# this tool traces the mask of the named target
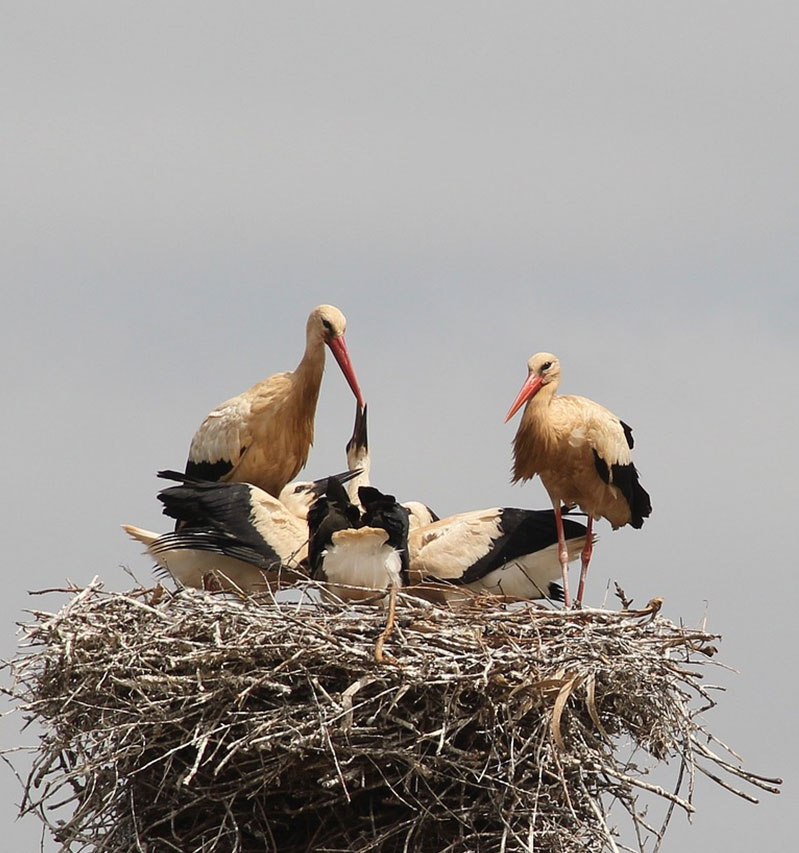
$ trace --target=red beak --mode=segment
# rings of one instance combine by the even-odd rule
[[[343,334],[331,339],[328,344],[360,407],[364,405],[362,396],[347,349],[345,340]]]
[[[542,377],[531,373],[523,385],[507,414],[505,418],[506,423],[516,413],[521,406],[536,394],[541,387],[543,383]]]

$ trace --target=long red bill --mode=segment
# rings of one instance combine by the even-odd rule
[[[357,401],[360,407],[364,405],[361,392],[348,352],[343,334],[333,338],[329,342],[329,346]]]
[[[505,418],[506,423],[516,413],[521,406],[537,393],[543,383],[542,377],[534,374],[530,374],[516,397]]]

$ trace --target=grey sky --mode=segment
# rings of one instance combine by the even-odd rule
[[[752,808],[700,781],[693,827],[677,816],[663,851],[789,849],[797,754],[791,662],[797,643],[790,604],[798,592],[792,544],[796,501],[799,213],[798,8],[795,3],[269,3],[139,2],[3,3],[0,39],[0,229],[3,300],[0,335],[6,415],[1,424],[7,491],[3,657],[14,649],[12,624],[31,603],[24,591],[100,575],[110,588],[128,585],[121,563],[148,580],[149,563],[118,528],[122,521],[166,530],[155,496],[157,468],[182,466],[191,435],[209,408],[274,371],[294,368],[301,355],[306,315],[318,302],[335,302],[348,315],[348,344],[369,408],[374,483],[405,499],[422,498],[442,514],[489,505],[547,506],[541,484],[509,485],[511,426],[502,423],[533,351],[550,349],[562,359],[564,393],[585,394],[612,408],[635,428],[637,464],[655,507],[641,532],[601,526],[586,598],[598,604],[608,579],[618,580],[639,603],[662,594],[667,616],[722,632],[721,658],[742,674],[717,673],[729,690],[711,716],[713,730],[743,754],[751,768],[786,777],[786,792]],[[355,406],[343,379],[329,362],[308,474],[341,470]],[[8,849],[35,849],[36,821],[13,822],[18,785],[6,771],[0,778]],[[4,721],[3,742],[20,738]]]

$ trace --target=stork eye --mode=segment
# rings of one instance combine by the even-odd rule
[[[296,494],[298,494],[302,492],[303,490],[303,486],[301,485],[299,485],[295,487],[294,492]]]
[[[551,361],[547,361],[542,364],[541,369],[542,371],[546,371],[552,367],[552,363]]]
[[[323,319],[322,322],[323,327],[328,331],[332,331],[333,329],[332,325],[330,321],[326,319]]]

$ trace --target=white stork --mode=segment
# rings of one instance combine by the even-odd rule
[[[281,491],[278,499],[292,514],[303,521],[307,519],[308,512],[311,506],[326,490],[329,477],[325,477],[311,481],[293,481],[287,484]],[[360,475],[360,469],[355,469],[333,475],[339,482],[344,483]]]
[[[579,505],[588,516],[587,535],[582,553],[581,570],[576,602],[581,604],[593,543],[592,526],[595,519],[607,518],[614,529],[629,524],[639,529],[652,510],[650,497],[641,485],[632,458],[633,439],[631,428],[608,410],[591,400],[576,396],[556,396],[561,374],[559,360],[551,353],[538,353],[528,360],[528,376],[505,418],[506,423],[523,404],[527,404],[514,440],[514,458],[513,481],[527,480],[539,474],[553,505],[557,527],[565,605],[569,605],[567,566],[569,559],[563,528],[561,505]]]
[[[359,492],[360,486],[370,486],[370,480],[371,460],[368,447],[367,418],[367,405],[356,404],[356,411],[353,432],[346,446],[347,463],[350,470],[360,472],[355,476],[350,478],[347,484],[347,492],[352,503],[360,506]],[[430,507],[418,501],[407,501],[400,504],[408,510],[410,517],[410,530],[437,521],[439,517]]]
[[[160,534],[129,525],[122,525],[127,534],[144,544],[152,558],[182,585],[198,588],[218,588],[250,593],[280,588],[305,575],[299,565],[307,556],[307,525],[292,513],[277,499],[255,486],[244,483],[219,483],[196,480],[174,472],[159,472],[159,476],[183,481],[180,485],[169,487],[159,492],[158,499],[164,504],[164,513],[180,522],[177,531]]]
[[[385,495],[372,487],[362,486],[359,495],[364,511],[351,502],[343,486],[331,477],[325,495],[315,502],[308,515],[309,547],[309,561],[312,577],[323,577],[331,591],[344,600],[359,600],[373,597],[376,591],[407,585],[408,561],[407,545],[408,533],[408,514],[391,495]]]
[[[457,603],[481,592],[528,600],[543,598],[561,600],[563,593],[556,581],[562,576],[558,553],[558,535],[553,511],[496,507],[457,514],[411,531],[409,537],[411,584],[423,584],[418,593],[431,600]],[[563,522],[569,561],[576,559],[586,544],[586,526],[567,517]]]
[[[248,482],[274,496],[278,496],[283,488],[305,466],[314,435],[314,419],[325,362],[325,344],[330,348],[359,404],[364,403],[345,342],[346,319],[339,309],[330,305],[320,305],[310,313],[306,327],[306,347],[301,361],[294,371],[275,374],[225,402],[209,413],[193,437],[185,469],[187,475],[210,481]]]
[[[562,595],[560,588],[554,581],[560,577],[560,565],[557,552],[558,538],[552,510],[532,510],[498,507],[469,511],[441,519],[426,505],[416,500],[400,504],[409,511],[409,548],[411,592],[432,600],[456,602],[481,591],[526,599],[547,597],[558,600]],[[346,447],[348,467],[361,472],[349,480],[346,487],[351,503],[359,505],[358,489],[369,484],[371,464],[367,432],[367,406],[357,406],[353,434]],[[586,527],[568,519],[565,523],[570,561],[578,556],[585,543]]]
[[[375,645],[375,656],[379,663],[383,661],[383,644],[393,629],[397,590],[408,583],[408,545],[409,513],[392,495],[387,495],[370,486],[360,486],[358,496],[363,512],[350,499],[342,484],[330,477],[326,493],[312,507],[308,516],[309,542],[309,561],[313,577],[320,577],[326,581],[328,590],[343,600],[360,600],[373,598],[376,591],[388,591],[386,626]]]

